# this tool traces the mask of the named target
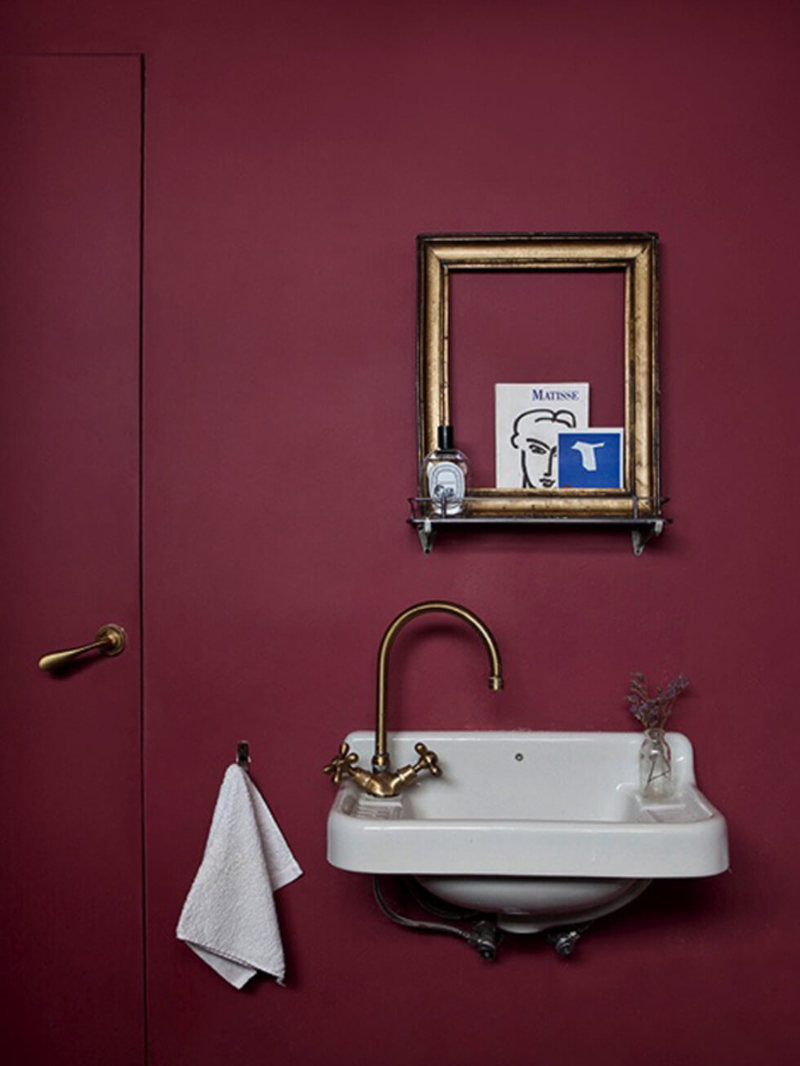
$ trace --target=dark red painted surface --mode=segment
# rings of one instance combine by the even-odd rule
[[[314,1064],[350,1062],[355,1049],[397,1066],[416,1051],[444,1062],[680,1063],[790,1061],[796,1041],[798,867],[793,766],[796,398],[798,381],[795,264],[799,13],[794,3],[486,3],[186,3],[83,5],[80,15],[32,0],[10,6],[20,48],[146,51],[148,76],[145,259],[145,748],[150,1062],[157,1066],[247,1057]],[[487,692],[482,654],[469,633],[425,622],[405,632],[392,655],[391,725],[626,729],[624,695],[631,669],[660,679],[683,670],[693,683],[674,720],[694,740],[700,784],[730,819],[732,873],[709,881],[660,885],[593,931],[567,965],[535,941],[511,940],[495,965],[484,965],[457,942],[412,936],[387,924],[372,905],[368,883],[325,864],[323,827],[332,789],[319,770],[348,729],[372,724],[375,650],[386,623],[405,605],[433,595],[463,601],[487,619],[503,648],[508,686],[500,697]],[[427,559],[403,519],[415,481],[414,322],[417,232],[657,230],[662,241],[663,478],[675,526],[638,560],[622,534],[502,535],[443,540]],[[290,974],[287,990],[262,983],[236,994],[174,939],[174,925],[199,860],[221,775],[242,736],[251,742],[255,775],[307,874],[279,895]],[[492,337],[478,297],[463,313]],[[479,404],[481,386],[462,382],[466,406]]]
[[[0,274],[0,481],[2,494],[0,648],[3,873],[0,882],[3,959],[2,1013],[10,1031],[3,1039],[3,1058],[14,1063],[138,1065],[143,1054],[139,580],[139,176],[141,91],[140,64],[134,57],[3,58]],[[36,668],[43,653],[87,643],[107,621],[123,625],[131,643],[120,658],[91,661],[70,676],[49,677]]]

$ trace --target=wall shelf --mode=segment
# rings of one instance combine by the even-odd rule
[[[417,443],[418,497],[412,500],[409,523],[417,529],[424,552],[431,552],[435,535],[444,527],[459,529],[542,527],[547,529],[606,528],[629,529],[635,556],[670,523],[661,514],[660,447],[660,393],[657,342],[658,277],[658,236],[654,233],[505,233],[497,234],[431,234],[418,236]],[[439,486],[432,485],[426,465],[448,450],[439,436],[453,425],[451,383],[455,376],[470,377],[469,359],[484,358],[468,345],[452,351],[451,338],[459,332],[451,326],[452,283],[457,275],[496,277],[517,274],[568,276],[617,273],[621,276],[623,292],[619,311],[622,322],[621,360],[595,365],[584,377],[592,388],[598,378],[623,398],[623,417],[597,433],[622,433],[608,453],[620,457],[617,470],[586,464],[577,476],[575,470],[542,470],[525,456],[534,449],[517,443],[516,423],[527,414],[543,416],[536,421],[552,426],[536,443],[552,465],[557,452],[558,426],[568,426],[556,398],[530,397],[514,423],[502,422],[502,434],[496,426],[492,445],[514,448],[513,471],[495,472],[505,487],[476,487],[474,483],[457,514],[442,514],[443,502],[424,497],[438,494]],[[490,448],[486,435],[455,418],[456,440],[483,441],[484,453]],[[594,427],[576,422],[573,411],[572,428],[590,433]],[[523,374],[540,374],[528,357]],[[530,381],[531,377],[500,377],[499,382]],[[452,490],[457,496],[466,491],[463,483]],[[582,471],[601,471],[594,480]],[[485,473],[489,461],[484,454],[481,470]],[[484,378],[485,404],[490,401]],[[534,403],[545,408],[525,410]]]
[[[412,511],[408,521],[417,531],[423,551],[428,554],[432,551],[436,534],[443,529],[455,530],[497,528],[539,527],[550,529],[600,528],[629,530],[631,534],[634,555],[639,556],[652,538],[661,534],[664,528],[672,520],[662,517],[574,516],[570,515],[541,517],[519,516],[488,516],[464,514],[449,516],[431,513],[433,502],[429,498],[413,497],[408,499]],[[469,506],[469,498],[464,503]]]

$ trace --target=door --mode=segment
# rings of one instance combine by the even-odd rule
[[[9,1062],[52,1065],[62,1063],[141,1064],[144,1056],[141,720],[140,705],[139,444],[140,270],[142,79],[138,56],[37,56],[2,60],[2,163],[0,167],[0,473],[2,577],[0,621],[2,803],[0,809],[4,855],[0,900],[4,953],[3,1009],[10,1024],[3,1048]],[[74,670],[54,676],[36,666],[43,653],[89,642],[105,622],[124,626],[129,646],[116,658],[89,652]]]

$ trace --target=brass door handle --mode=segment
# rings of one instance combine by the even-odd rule
[[[76,648],[45,654],[39,661],[38,666],[45,671],[55,671],[67,666],[80,657],[92,651],[97,651],[106,656],[116,656],[126,649],[127,639],[125,631],[122,627],[114,624],[105,624],[97,633],[94,641]]]

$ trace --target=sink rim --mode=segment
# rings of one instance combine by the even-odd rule
[[[607,754],[621,759],[626,771],[616,787],[626,795],[633,818],[597,821],[583,818],[489,817],[452,817],[408,816],[409,797],[378,801],[365,797],[350,780],[338,788],[328,819],[328,860],[333,866],[354,872],[380,874],[530,877],[669,878],[710,876],[728,869],[727,828],[724,817],[695,786],[692,743],[682,733],[667,734],[676,756],[677,796],[670,803],[643,804],[635,789],[640,732],[493,730],[390,731],[390,750],[408,751],[418,739],[438,751],[444,762],[452,758],[452,746],[478,743],[488,756],[488,745],[574,744],[606,746]],[[349,734],[346,741],[364,756],[371,748],[373,733],[360,729]],[[412,789],[436,788],[442,779],[434,780],[424,775]]]

